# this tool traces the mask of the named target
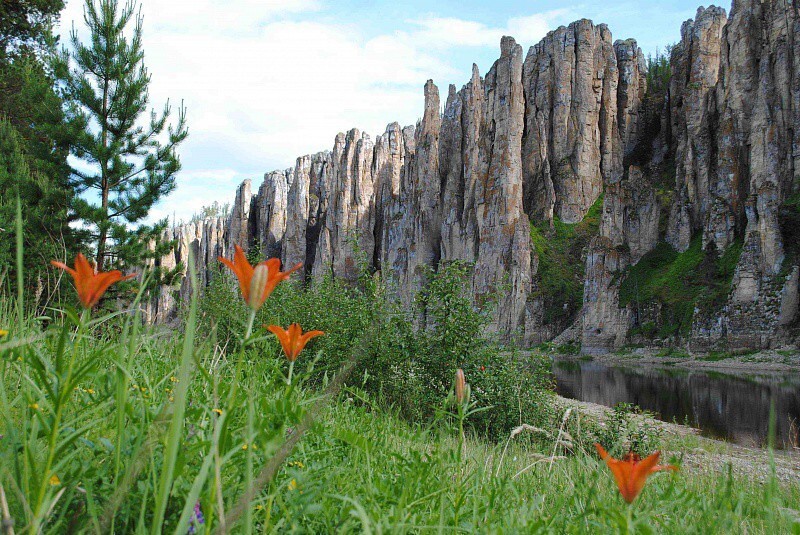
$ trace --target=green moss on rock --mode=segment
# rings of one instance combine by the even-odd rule
[[[620,306],[634,305],[640,307],[655,303],[659,304],[661,312],[657,332],[649,325],[648,332],[662,336],[689,333],[696,308],[705,314],[719,309],[724,305],[730,292],[732,278],[742,250],[742,243],[738,240],[719,255],[713,245],[703,251],[701,236],[697,234],[685,252],[679,253],[665,242],[661,242],[623,275],[620,290]]]
[[[534,250],[539,258],[538,270],[539,280],[538,296],[544,301],[544,325],[568,321],[582,308],[585,270],[585,263],[583,251],[593,236],[598,233],[603,202],[602,195],[591,207],[582,221],[574,224],[568,224],[555,217],[551,228],[548,222],[531,222],[531,236]]]

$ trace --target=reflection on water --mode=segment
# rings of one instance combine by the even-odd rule
[[[632,403],[657,414],[663,420],[689,424],[700,429],[704,435],[724,439],[744,445],[759,446],[766,444],[768,435],[770,406],[773,400],[776,412],[776,447],[782,448],[795,443],[800,439],[796,425],[800,423],[800,374],[776,377],[766,376],[749,376],[646,367],[632,368],[614,367],[595,362],[557,360],[553,367],[558,393],[562,396],[609,406],[622,402]]]

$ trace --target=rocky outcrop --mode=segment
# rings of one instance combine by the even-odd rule
[[[412,215],[407,208],[413,189],[415,138],[414,127],[410,126],[403,128],[397,123],[392,123],[387,128],[384,134],[378,138],[375,148],[374,166],[377,186],[376,211],[378,215],[375,228],[376,244],[373,260],[376,269],[382,272],[392,286],[392,290],[405,298],[405,304],[410,306],[409,294],[402,289],[408,284],[409,258],[414,253],[410,249],[410,233]]]
[[[611,33],[605,25],[597,26],[585,19],[549,33],[541,43],[530,49],[525,61],[523,80],[526,95],[525,138],[523,144],[523,159],[525,187],[525,207],[528,214],[535,219],[551,220],[555,215],[568,224],[580,221],[603,191],[603,181],[621,173],[620,143],[617,123],[617,99],[618,69]]]
[[[674,192],[665,236],[658,235],[655,199],[646,176],[639,187],[630,188],[637,180],[624,180],[619,187],[607,183],[602,234],[623,251],[629,248],[632,265],[662,238],[679,251],[686,251],[695,236],[701,236],[704,255],[722,255],[739,240],[744,246],[732,279],[729,301],[720,309],[705,311],[696,308],[690,343],[701,349],[720,344],[735,348],[762,348],[789,342],[797,317],[794,276],[798,260],[796,252],[787,255],[781,227],[781,207],[798,187],[797,104],[800,98],[798,74],[798,14],[796,8],[780,2],[735,1],[729,18],[718,7],[700,8],[695,19],[683,24],[680,43],[672,50],[668,110],[671,124],[667,141],[675,161]],[[604,306],[616,294],[612,284],[603,290],[602,282],[608,279],[604,256],[593,255],[587,267],[587,288],[583,338],[585,350],[607,350],[619,345],[619,338],[598,336],[599,324],[611,325],[625,333],[631,326],[620,324],[618,308]],[[638,213],[640,222],[635,229],[625,224],[626,215]]]
[[[624,344],[630,324],[630,312],[626,309],[621,309],[619,305],[619,285],[617,275],[629,266],[628,255],[616,247],[609,238],[602,236],[594,239],[589,248],[586,265],[586,280],[584,288],[584,309],[582,317],[581,343],[583,352],[587,354],[603,354]]]
[[[475,192],[478,248],[473,278],[473,291],[478,301],[493,294],[498,294],[497,328],[508,335],[525,326],[526,308],[531,287],[531,249],[529,220],[523,209],[522,139],[524,127],[524,112],[525,106],[522,81],[522,49],[512,38],[504,37],[501,44],[501,57],[488,72],[484,85],[485,107],[478,154],[478,180]]]
[[[289,179],[289,183],[285,213],[286,227],[280,254],[272,255],[281,258],[283,263],[289,267],[301,262],[305,263],[306,273],[309,273],[316,257],[316,248],[324,219],[323,214],[322,193],[324,185],[327,181],[332,169],[332,161],[330,152],[324,152],[309,156],[304,156],[297,159],[295,167]]]
[[[637,262],[657,244],[658,238],[660,211],[653,186],[639,167],[632,166],[623,174],[619,168],[641,141],[640,127],[647,86],[644,58],[635,40],[629,39],[614,43],[615,54],[619,63],[617,84],[610,84],[617,88],[616,101],[609,111],[616,110],[618,128],[612,132],[612,173],[605,175],[603,206],[598,238],[592,240],[587,250],[584,290],[584,308],[578,320],[581,346],[586,354],[604,353],[624,345],[631,323],[630,311],[619,306],[620,275],[629,266]]]
[[[189,265],[189,254],[193,256],[197,268],[196,272],[199,286],[204,287],[209,283],[217,264],[217,256],[228,256],[227,235],[231,227],[231,218],[211,217],[165,230],[164,241],[176,243],[171,252],[157,261],[150,261],[148,268],[158,267],[166,273],[177,268],[185,275]],[[146,302],[143,308],[144,317],[151,323],[168,323],[175,320],[180,304],[187,302],[191,294],[191,281],[187,276],[177,277],[174,285],[160,287],[150,301]]]
[[[723,249],[732,242],[734,226],[730,220],[713,221],[710,208],[714,202],[711,186],[715,163],[713,156],[716,105],[715,90],[718,79],[722,43],[722,32],[727,20],[724,10],[713,6],[706,9],[700,8],[695,19],[684,23],[681,30],[681,42],[673,49],[671,61],[673,73],[670,89],[673,103],[670,110],[675,150],[676,178],[675,188],[676,198],[671,211],[667,241],[680,252],[688,249],[691,238],[696,232],[705,232],[716,244],[719,249]]]
[[[288,192],[293,170],[288,169],[284,171],[274,171],[266,174],[258,192],[255,212],[256,218],[254,228],[260,251],[266,257],[280,257],[283,246],[283,240],[286,233]]]
[[[321,227],[312,269],[313,274],[317,279],[327,274],[352,281],[358,277],[360,254],[369,254],[374,250],[375,198],[374,178],[372,173],[373,153],[373,144],[368,135],[362,133],[357,129],[352,129],[346,134],[337,135],[331,157],[332,161],[330,179],[320,183],[320,213]]]
[[[164,238],[177,240],[176,250],[159,262],[165,267],[182,265],[191,251],[196,254],[201,283],[207,284],[215,268],[215,256],[229,254],[234,243],[292,265],[303,261],[308,282],[330,275],[355,284],[363,269],[380,272],[389,289],[409,308],[430,274],[445,262],[462,261],[472,264],[471,286],[477,305],[497,296],[493,327],[504,339],[526,344],[552,338],[570,323],[569,336],[578,336],[586,352],[605,352],[623,344],[640,321],[640,312],[620,303],[620,288],[630,270],[663,241],[684,252],[698,239],[709,256],[742,249],[727,301],[712,312],[695,310],[691,341],[702,346],[761,347],[789,341],[798,325],[798,244],[787,238],[784,216],[787,200],[800,190],[800,21],[796,7],[784,2],[735,0],[729,19],[720,7],[701,8],[681,29],[681,39],[670,56],[671,80],[648,88],[648,64],[634,39],[613,42],[608,28],[584,19],[552,31],[523,57],[523,50],[510,36],[502,39],[499,58],[483,78],[475,65],[470,79],[460,90],[451,84],[443,106],[433,80],[424,84],[424,114],[416,126],[389,125],[374,141],[356,128],[336,136],[332,150],[298,158],[292,169],[267,173],[255,194],[249,180],[238,188],[230,217],[195,222],[168,230]],[[545,325],[539,249],[533,250],[531,224],[542,232],[580,223],[602,195],[599,229],[569,259],[585,271],[582,311]],[[149,316],[163,322],[190,291],[185,281],[178,287],[163,290],[148,306]],[[645,303],[642,308],[657,311],[658,303]]]
[[[640,129],[642,121],[644,99],[647,91],[647,64],[643,53],[634,39],[615,41],[614,47],[619,75],[617,90],[617,121],[623,156],[628,156],[636,147],[640,140]]]
[[[252,225],[251,214],[253,207],[253,198],[251,180],[245,180],[237,190],[235,200],[231,210],[231,214],[229,222],[229,230],[227,234],[228,240],[228,248],[232,250],[234,244],[239,244],[245,251],[249,250],[251,242],[250,237],[254,234]]]

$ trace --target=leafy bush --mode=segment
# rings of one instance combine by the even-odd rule
[[[298,361],[299,371],[309,373],[310,384],[321,384],[351,358],[354,343],[369,329],[364,355],[351,376],[349,383],[362,389],[412,422],[429,422],[452,388],[455,372],[459,367],[465,371],[475,399],[483,407],[492,407],[468,420],[467,424],[480,433],[493,438],[504,436],[513,426],[536,420],[550,396],[545,392],[550,390],[549,360],[525,359],[500,354],[500,348],[485,332],[491,318],[489,309],[474,307],[469,290],[470,265],[456,262],[442,265],[437,273],[432,273],[425,289],[418,297],[414,311],[405,311],[378,277],[363,273],[356,285],[328,277],[303,285],[297,281],[280,285],[257,315],[256,326],[275,324],[287,327],[290,322],[298,322],[307,330],[323,330],[327,335],[315,339],[308,347],[321,358]],[[200,316],[203,327],[214,343],[231,351],[237,349],[247,312],[232,278],[226,271],[215,273],[201,300]],[[281,351],[276,341],[266,333],[261,348],[265,355],[276,355]],[[418,328],[414,323],[425,317],[425,328]]]
[[[619,457],[630,451],[644,457],[659,449],[663,435],[662,428],[653,422],[652,415],[629,403],[617,403],[602,426],[598,427],[596,433],[597,439],[611,454]]]

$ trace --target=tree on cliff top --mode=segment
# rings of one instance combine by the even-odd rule
[[[71,35],[71,51],[63,50],[58,73],[64,83],[66,95],[77,113],[86,119],[87,127],[80,135],[72,154],[82,162],[73,171],[81,197],[76,202],[77,215],[92,229],[97,269],[107,269],[109,264],[131,267],[143,264],[145,258],[159,258],[172,244],[158,243],[158,238],[167,224],[166,220],[152,226],[141,224],[157,201],[174,190],[176,173],[182,168],[175,148],[188,136],[183,106],[179,111],[176,125],[168,124],[171,108],[168,101],[160,114],[151,109],[149,118],[143,117],[148,108],[150,75],[145,67],[142,43],[142,18],[132,1],[120,8],[118,0],[85,0],[84,20],[90,32],[89,44],[82,44],[74,28]],[[157,243],[155,250],[149,247],[150,243]],[[126,31],[131,20],[135,25]]]

